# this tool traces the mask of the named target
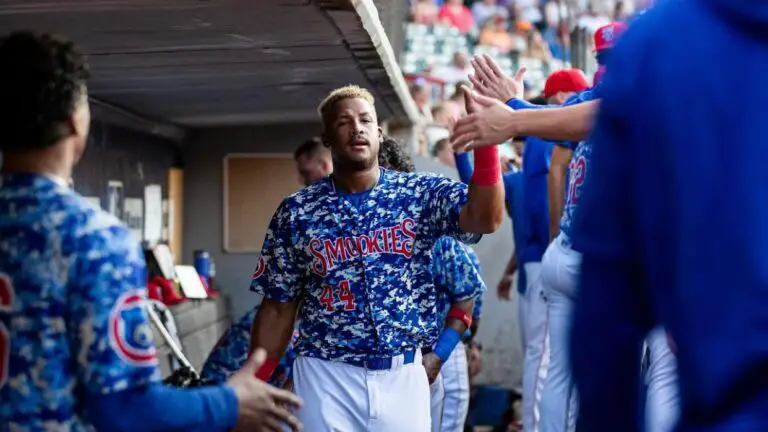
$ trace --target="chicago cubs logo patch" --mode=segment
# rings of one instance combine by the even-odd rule
[[[152,332],[143,312],[144,299],[142,295],[137,292],[130,292],[122,295],[117,301],[110,314],[109,321],[109,335],[110,345],[114,352],[124,361],[132,365],[143,367],[148,366],[153,366],[157,364],[156,351],[152,339]]]
[[[260,277],[264,272],[265,268],[265,261],[262,254],[261,256],[260,254],[259,259],[257,265],[252,275],[252,279],[256,279]]]

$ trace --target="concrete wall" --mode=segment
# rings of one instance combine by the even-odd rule
[[[230,298],[232,315],[236,319],[257,304],[258,298],[248,290],[250,279],[257,258],[257,254],[228,254],[223,252],[223,157],[229,153],[290,153],[306,139],[319,133],[319,126],[317,122],[309,124],[277,125],[249,127],[205,129],[195,133],[184,146],[182,156],[184,171],[184,231],[183,260],[191,263],[194,250],[204,249],[210,252],[216,264],[216,285]],[[259,200],[259,190],[253,190],[253,200]],[[285,175],[296,175],[292,172]]]

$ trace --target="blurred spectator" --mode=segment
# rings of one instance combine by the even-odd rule
[[[412,7],[411,13],[413,22],[426,25],[433,25],[437,23],[438,17],[439,9],[434,0],[416,0]]]
[[[508,17],[509,13],[508,9],[498,4],[497,0],[477,0],[472,6],[472,13],[473,13],[476,25],[481,28],[492,18],[500,15],[505,22]]]
[[[527,45],[527,49],[525,53],[526,57],[537,59],[546,62],[550,62],[552,59],[552,54],[547,43],[543,39],[541,34],[538,30],[534,30],[528,33]]]
[[[418,81],[411,86],[411,95],[418,108],[420,114],[424,122],[432,122],[432,118],[430,104],[430,93],[426,83]]]
[[[516,48],[516,42],[512,35],[507,32],[506,27],[506,21],[503,15],[496,15],[486,23],[480,34],[479,41],[480,45],[496,47],[501,54],[506,54]]]
[[[475,23],[474,18],[469,8],[463,4],[462,0],[446,0],[445,4],[440,8],[439,15],[439,19],[443,22],[458,29],[462,33],[466,34],[475,30]]]
[[[513,5],[516,18],[531,22],[536,25],[540,25],[543,21],[539,3],[539,0],[514,0]]]
[[[463,87],[471,88],[471,84],[467,81],[462,80],[457,82],[455,86],[455,91],[449,98],[447,102],[448,106],[452,109],[453,118],[459,118],[463,117],[466,113],[464,93],[460,88]]]
[[[547,43],[553,56],[561,60],[568,60],[567,51],[569,38],[570,24],[573,18],[571,9],[568,2],[564,0],[549,0],[544,7],[545,23],[545,28],[542,34],[543,38]]]
[[[432,117],[434,125],[440,126],[449,129],[451,128],[454,121],[453,113],[451,108],[444,103],[438,103],[432,107],[431,112]]]
[[[585,13],[580,16],[577,21],[577,26],[585,29],[590,33],[594,33],[599,28],[610,23],[611,20],[607,13],[601,12],[595,1],[589,1],[587,4]]]
[[[529,21],[523,20],[517,20],[515,23],[515,28],[512,37],[514,41],[514,50],[518,52],[524,53],[527,49],[527,43],[528,35],[534,28],[533,24]]]
[[[447,84],[453,84],[459,81],[467,80],[469,75],[473,72],[467,53],[458,50],[454,55],[451,64],[441,69],[436,70],[433,76],[443,81]]]
[[[616,0],[615,6],[612,19],[615,21],[621,21],[625,20],[634,15],[635,11],[635,3],[631,0]]]
[[[455,167],[455,160],[452,147],[451,147],[449,139],[445,138],[438,141],[434,146],[432,150],[432,154],[435,160],[440,163],[446,166],[451,167]]]

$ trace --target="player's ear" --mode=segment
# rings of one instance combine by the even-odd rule
[[[383,130],[380,126],[377,127],[379,139],[379,143],[382,143],[384,139]]]
[[[322,145],[327,148],[330,149],[331,145],[330,141],[326,132],[325,131],[321,134],[320,138],[321,138]]]

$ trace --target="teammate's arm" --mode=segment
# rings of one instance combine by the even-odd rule
[[[504,189],[498,150],[497,146],[492,146],[474,151],[474,170],[470,184],[468,198],[459,215],[459,228],[466,233],[482,234],[495,232],[502,223],[504,208]],[[464,86],[466,109],[469,114],[475,112],[476,108],[470,91]]]
[[[599,107],[600,100],[593,100],[566,107],[543,109],[529,109],[514,111],[502,102],[485,98],[480,101],[478,111],[457,121],[451,136],[451,143],[455,149],[476,149],[492,146],[518,136],[535,136],[548,141],[582,141],[587,138]]]
[[[267,381],[279,364],[279,360],[284,354],[293,333],[300,297],[301,288],[305,285],[304,281],[306,269],[298,262],[291,236],[292,222],[290,203],[285,200],[277,209],[270,223],[264,240],[260,257],[253,274],[250,290],[262,295],[263,299],[251,330],[251,347],[263,347],[268,354],[265,364],[259,372],[258,377]]]
[[[436,288],[440,291],[447,293],[452,302],[444,327],[435,344],[432,353],[425,356],[424,362],[430,382],[434,381],[442,365],[448,358],[462,338],[467,330],[472,326],[474,310],[475,299],[485,291],[485,285],[479,273],[479,267],[475,263],[468,250],[456,240],[448,237],[439,239],[433,250],[434,257],[432,271]]]
[[[286,393],[273,393],[267,385],[257,390],[244,388],[250,385],[241,379],[231,384],[190,391],[169,388],[159,383],[160,375],[148,320],[144,309],[146,273],[141,249],[133,242],[127,228],[115,225],[85,236],[73,246],[83,251],[74,263],[69,276],[72,281],[68,299],[69,315],[68,334],[73,356],[77,359],[76,374],[85,391],[83,395],[89,421],[98,429],[118,432],[183,430],[192,431],[229,431],[240,421],[286,421],[291,415],[285,409],[270,411],[269,400],[282,401],[294,406],[298,402]],[[254,393],[261,393],[260,406],[254,408]]]
[[[562,216],[565,194],[565,188],[568,166],[573,152],[570,148],[559,145],[555,145],[553,150],[547,184],[548,184],[548,192],[550,235],[550,241],[556,237],[559,233],[560,221]]]
[[[257,346],[267,350],[267,362],[274,361],[274,370],[287,349],[294,331],[296,315],[298,308],[298,300],[284,302],[265,298],[262,302],[251,330],[251,353]],[[265,368],[258,376],[266,381],[270,378],[271,372]]]

